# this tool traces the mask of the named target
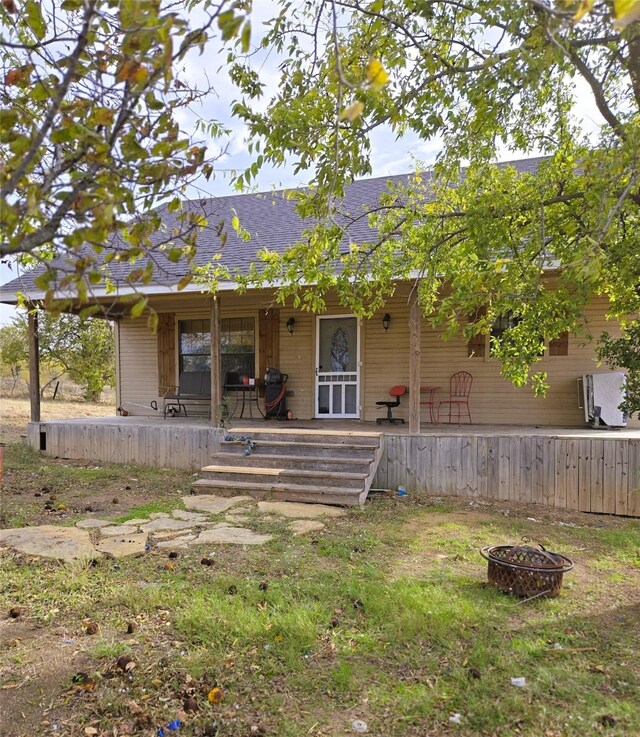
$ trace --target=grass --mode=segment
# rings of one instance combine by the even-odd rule
[[[55,652],[64,631],[97,685],[88,691],[72,687],[73,664],[49,684],[48,702],[64,716],[58,734],[81,734],[84,727],[97,724],[103,733],[155,734],[156,728],[178,717],[185,723],[184,734],[200,734],[216,720],[222,736],[243,737],[252,734],[292,736],[353,734],[352,720],[363,719],[372,735],[572,737],[640,734],[640,664],[637,659],[640,568],[640,523],[578,514],[561,517],[576,526],[559,525],[553,513],[539,510],[533,523],[530,509],[514,510],[507,516],[488,505],[480,515],[454,500],[440,505],[413,495],[404,499],[380,498],[340,519],[328,521],[325,530],[310,537],[287,537],[284,524],[271,524],[277,539],[261,548],[203,547],[184,552],[168,566],[167,554],[155,549],[145,557],[72,566],[20,556],[0,557],[0,607],[21,606],[33,634],[0,658],[0,686],[15,683],[32,671],[36,651]],[[485,565],[476,551],[483,545],[517,541],[524,535],[577,559],[560,598],[523,604],[487,586]],[[121,521],[174,507],[179,495],[134,506],[116,518]],[[15,734],[49,734],[36,707],[30,729]],[[222,704],[208,704],[206,693],[215,686],[224,689]],[[134,659],[136,668],[126,674],[116,663],[123,654]],[[120,484],[132,476],[142,478],[147,471],[120,468]],[[101,625],[97,635],[84,634],[89,619]],[[525,689],[510,685],[514,677],[525,677]],[[47,461],[37,458],[43,473],[53,473]],[[200,565],[203,555],[214,557],[214,566]],[[184,710],[187,698],[194,699],[197,710]],[[133,635],[125,632],[130,621],[138,624]],[[462,716],[459,726],[449,721],[456,712]],[[9,456],[18,463],[29,461],[19,454]]]

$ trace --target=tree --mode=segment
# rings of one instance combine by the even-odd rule
[[[611,317],[637,312],[640,307],[640,26],[640,2],[537,0],[519,3],[496,0],[462,3],[455,0],[332,0],[293,7],[283,0],[281,13],[269,26],[262,45],[281,54],[279,90],[266,106],[259,98],[265,90],[251,56],[236,55],[232,69],[241,94],[233,110],[247,125],[259,161],[311,171],[311,190],[297,195],[299,211],[318,220],[301,241],[281,256],[265,250],[245,284],[280,283],[279,299],[291,297],[306,309],[321,310],[327,290],[336,289],[342,301],[359,314],[371,314],[394,289],[395,279],[415,279],[423,311],[449,332],[487,333],[496,317],[512,315],[511,327],[491,346],[507,377],[519,386],[531,381],[537,393],[545,390],[545,373],[529,373],[549,340],[568,330],[587,332],[580,319],[585,304],[593,292],[609,297]],[[368,215],[378,234],[367,244],[350,239],[350,224],[366,215],[346,212],[341,200],[346,182],[370,172],[371,134],[386,125],[390,138],[410,132],[424,140],[442,140],[442,152],[433,168],[418,171],[402,186],[393,186]],[[536,171],[521,175],[493,163],[508,150],[546,156]],[[597,137],[583,135],[574,109],[579,95],[589,100],[592,114],[598,111],[603,124]],[[256,173],[250,170],[240,177],[245,182]]]
[[[11,393],[13,395],[21,372],[26,368],[28,371],[28,363],[29,359],[27,345],[26,336],[20,325],[17,321],[13,322],[0,328],[0,363],[8,368],[12,378],[13,382]]]
[[[41,387],[41,395],[65,373],[83,388],[84,398],[88,401],[97,401],[105,386],[115,387],[115,355],[113,329],[107,319],[85,319],[69,314],[58,316],[45,312],[40,317],[38,334],[39,340],[40,364],[50,372],[50,379]],[[29,364],[28,341],[28,322],[26,313],[21,313],[8,325],[0,328],[0,359],[2,363],[20,371]]]
[[[182,66],[213,37],[221,43],[238,37],[243,48],[248,49],[250,25],[241,0],[214,2],[210,0],[170,0],[119,2],[115,0],[68,0],[43,3],[32,0],[3,0],[0,6],[1,59],[4,85],[0,95],[0,144],[2,148],[2,179],[0,183],[0,257],[17,256],[45,267],[36,284],[46,292],[45,307],[55,310],[69,305],[53,301],[56,289],[85,301],[93,285],[109,283],[109,263],[140,261],[128,274],[127,281],[131,286],[150,282],[154,269],[154,255],[163,250],[169,260],[191,262],[202,217],[195,211],[184,217],[180,233],[162,233],[160,206],[179,210],[183,187],[198,176],[211,177],[214,163],[202,139],[218,140],[224,129],[216,122],[198,123],[195,130],[185,132],[179,125],[180,114],[209,91],[192,88]],[[145,302],[138,301],[137,313],[141,313]]]
[[[608,334],[603,334],[598,350],[599,359],[605,361],[613,368],[619,368],[626,369],[627,373],[625,384],[625,397],[620,409],[630,417],[635,413],[640,413],[640,322],[634,321],[623,329],[621,337],[617,338],[612,337]]]

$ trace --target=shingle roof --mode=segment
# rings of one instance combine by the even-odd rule
[[[217,253],[221,254],[220,263],[232,271],[247,272],[259,249],[264,248],[280,252],[299,241],[302,233],[313,222],[302,220],[295,210],[295,200],[287,195],[291,189],[253,194],[241,194],[185,201],[182,208],[202,213],[209,224],[198,235],[196,263],[201,266],[211,261]],[[344,200],[340,210],[349,221],[349,235],[354,242],[365,242],[375,238],[375,234],[369,227],[366,212],[377,205],[380,195],[386,191],[390,182],[397,184],[406,183],[411,174],[371,178],[355,181],[346,188]],[[185,272],[185,261],[171,262],[163,250],[154,251],[154,286],[174,287]],[[33,280],[44,270],[40,268],[23,274],[1,287],[0,301],[14,301],[11,296],[19,291],[29,294],[40,293]],[[152,245],[157,245],[167,240],[168,235],[184,226],[179,219],[180,212],[170,212],[164,207],[159,210],[164,228],[151,237]],[[146,261],[141,259],[133,265],[127,262],[112,261],[109,265],[109,277],[116,285],[124,286],[126,278],[132,268],[140,268]],[[513,166],[519,172],[535,172],[541,159],[533,158],[504,162],[501,166]],[[240,237],[231,226],[231,219],[235,213],[238,217],[243,229],[252,235],[248,241]],[[124,246],[115,235],[108,249],[120,251]],[[219,226],[223,223],[226,241],[222,247]],[[62,259],[58,265],[65,267]]]

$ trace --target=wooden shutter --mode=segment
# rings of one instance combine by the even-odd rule
[[[279,350],[280,318],[280,309],[271,309],[267,310],[261,310],[259,314],[259,380],[262,381],[267,368],[280,368],[279,363],[280,359]]]
[[[486,350],[487,338],[485,333],[472,335],[467,344],[467,353],[468,357],[484,358],[486,354]],[[486,307],[480,307],[469,317],[469,322],[473,323],[477,322],[486,315]]]
[[[175,313],[162,313],[158,315],[157,343],[158,349],[158,380],[159,384],[158,391],[159,396],[163,396],[167,388],[177,385],[176,376],[176,347],[175,338],[176,324]]]
[[[549,345],[548,356],[568,356],[569,335],[568,332],[563,332],[555,339],[549,341]]]

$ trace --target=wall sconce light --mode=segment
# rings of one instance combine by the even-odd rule
[[[287,321],[286,325],[287,329],[291,335],[294,333],[295,325],[295,318],[291,317]]]
[[[390,322],[391,318],[389,313],[385,313],[382,319],[382,324],[385,331],[385,332],[389,330]]]

